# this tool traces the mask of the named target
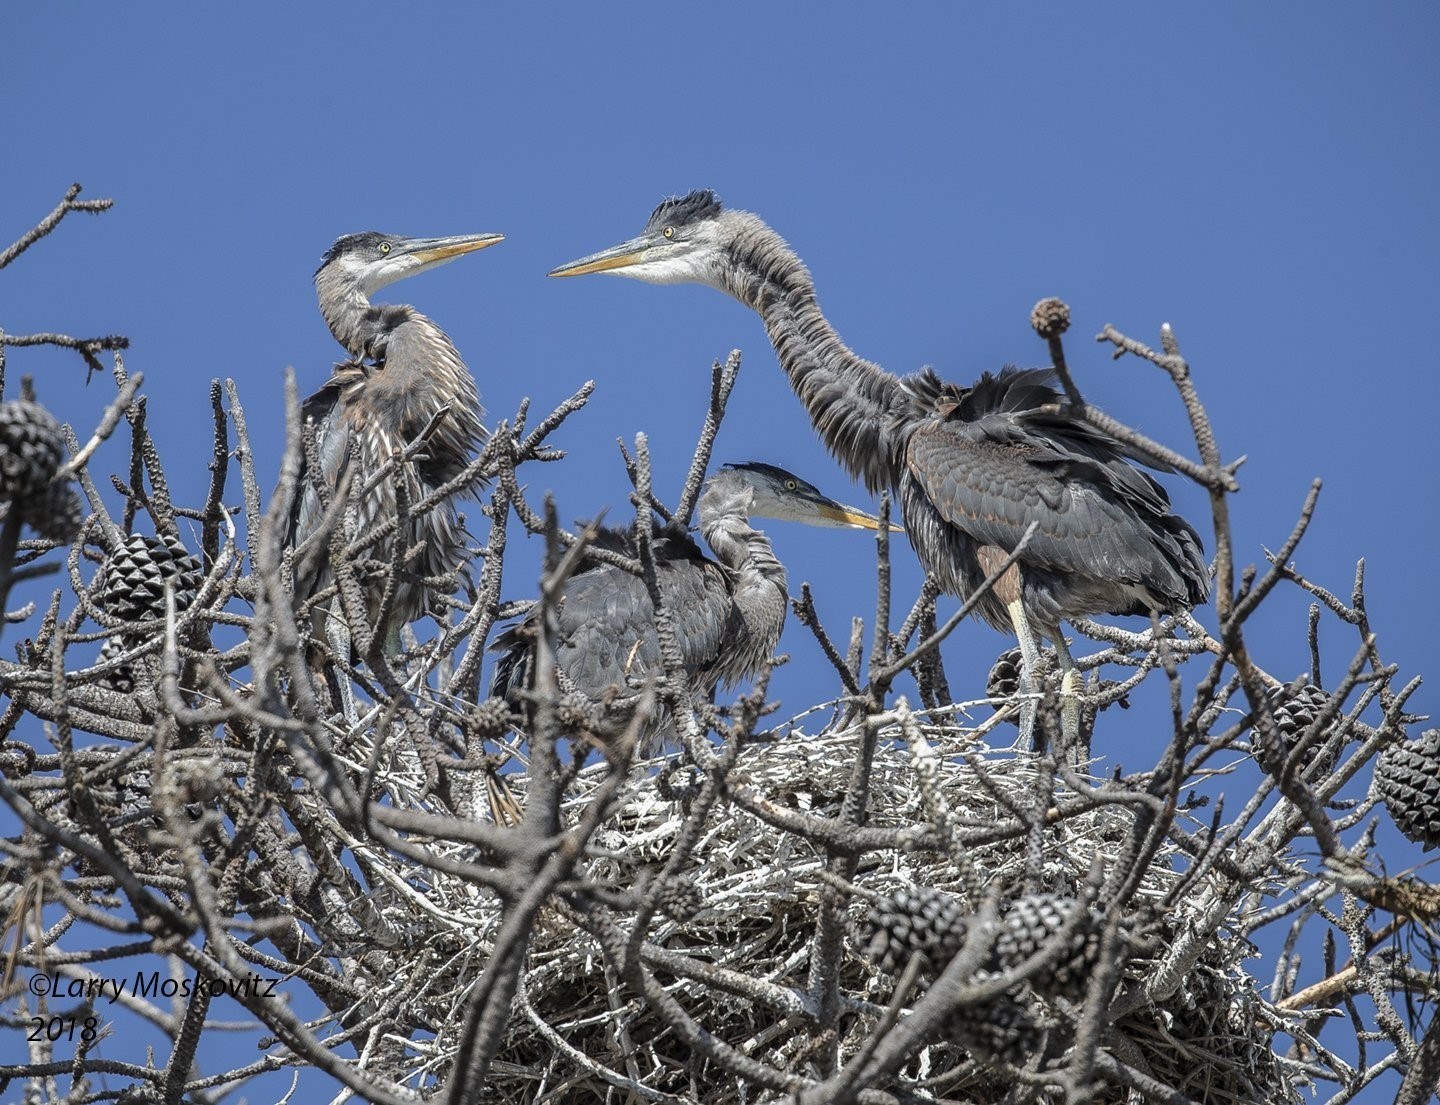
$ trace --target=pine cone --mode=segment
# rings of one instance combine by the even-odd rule
[[[664,880],[659,888],[656,901],[659,911],[666,916],[678,921],[686,921],[698,914],[704,907],[704,897],[691,881],[684,878],[672,877]]]
[[[0,403],[0,501],[15,501],[38,495],[47,488],[64,460],[65,448],[59,424],[48,411],[37,403],[23,399]]]
[[[23,519],[41,537],[67,546],[79,531],[83,518],[81,500],[69,481],[51,482],[37,493],[15,501],[11,508],[21,510]]]
[[[1275,724],[1275,735],[1279,741],[1278,747],[1262,736],[1259,728],[1255,730],[1255,751],[1258,762],[1269,773],[1276,774],[1282,769],[1285,760],[1330,701],[1330,695],[1312,684],[1306,683],[1293,692],[1287,687],[1273,687],[1267,695]],[[1302,767],[1309,767],[1325,738],[1321,735],[1311,746],[1308,759]],[[1334,754],[1326,757],[1321,770],[1327,770],[1334,762]]]
[[[915,886],[895,892],[891,898],[872,907],[866,923],[873,932],[865,953],[882,970],[895,973],[906,967],[913,953],[921,953],[935,970],[941,969],[958,951],[966,938],[968,910],[957,897],[927,887]]]
[[[586,696],[578,692],[569,692],[561,695],[555,705],[555,721],[564,733],[581,734],[601,728],[600,719],[592,701]]]
[[[1396,824],[1407,838],[1422,845],[1426,851],[1440,846],[1440,729],[1431,729],[1422,733],[1419,739],[1389,746],[1380,755],[1375,777],[1376,787]]]
[[[992,666],[987,677],[986,695],[997,708],[1020,693],[1023,658],[1020,648],[1015,646],[1000,654]],[[1037,689],[1044,683],[1046,675],[1057,667],[1053,649],[1041,648],[1038,653],[1037,670],[1033,677],[1037,680]],[[1018,714],[1013,714],[1009,719],[1011,724],[1019,725]]]
[[[1022,658],[1021,651],[1018,646],[1001,653],[992,666],[987,677],[986,690],[987,697],[993,700],[1003,700],[1011,698],[1019,692]]]
[[[993,947],[991,957],[993,965],[1001,971],[1013,969],[1036,954],[1063,929],[1079,909],[1086,908],[1076,899],[1047,894],[1037,894],[1016,899],[1002,917],[1002,927]],[[1069,947],[1051,966],[1027,980],[1036,991],[1047,996],[1063,996],[1076,1000],[1083,998],[1099,954],[1099,931],[1093,915],[1079,921],[1068,937]]]
[[[958,898],[927,887],[910,887],[873,906],[867,921],[873,932],[865,953],[881,969],[895,974],[907,964],[912,954],[920,952],[933,970],[941,970],[958,951],[967,937],[970,914]],[[1033,956],[1067,926],[1077,909],[1084,908],[1078,900],[1047,894],[1025,896],[1010,903],[1000,918],[1000,928],[981,975],[995,975],[1014,969]],[[1099,930],[1092,915],[1079,921],[1068,936],[1069,946],[1049,968],[1027,980],[1038,993],[1075,999],[1083,997],[1099,954]]]
[[[1070,310],[1066,304],[1057,298],[1051,297],[1039,301],[1032,310],[1031,319],[1031,326],[1041,338],[1048,339],[1058,337],[1068,330],[1070,323]]]
[[[102,687],[125,694],[133,694],[136,684],[136,672],[133,662],[127,662],[101,677],[99,682]],[[109,663],[128,649],[123,637],[111,637],[105,641],[97,660],[97,664]]]
[[[979,1059],[1004,1061],[1020,1067],[1026,1062],[1040,1042],[1040,1030],[1026,1008],[1013,998],[1003,995],[991,1001],[957,1009],[944,1021],[943,1029]]]
[[[123,1090],[116,1100],[116,1105],[160,1105],[163,1100],[163,1096],[157,1088],[148,1083],[135,1083]]]
[[[473,731],[474,735],[481,738],[502,736],[512,728],[514,720],[509,706],[504,699],[492,697],[479,702],[470,708],[465,719],[467,729]]]
[[[107,560],[102,568],[104,579],[98,598],[99,605],[110,615],[123,622],[143,621],[165,616],[164,591],[167,581],[172,581],[177,612],[186,609],[194,600],[204,577],[200,561],[175,539],[132,534]]]

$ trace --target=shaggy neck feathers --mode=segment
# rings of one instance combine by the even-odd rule
[[[760,314],[782,367],[826,446],[851,475],[862,479],[871,492],[897,487],[903,463],[902,413],[912,405],[912,396],[900,379],[857,355],[846,345],[821,312],[809,271],[780,235],[753,214],[730,211],[723,216],[737,224],[717,282],[722,289]]]

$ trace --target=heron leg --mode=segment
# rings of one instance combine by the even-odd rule
[[[419,642],[410,623],[406,623],[391,630],[387,636],[385,647],[387,655],[392,657],[407,656],[419,650]]]
[[[1042,750],[1043,741],[1037,741],[1037,718],[1041,685],[1039,669],[1039,649],[1024,608],[1024,590],[1019,565],[1012,563],[1001,572],[995,581],[993,593],[1005,606],[1018,640],[1022,659],[1019,679],[1020,711],[1019,725],[1021,743],[1036,751]],[[976,551],[976,557],[982,571],[990,576],[998,571],[1009,554],[997,546],[981,545]]]
[[[1036,751],[1040,751],[1042,742],[1037,742],[1037,721],[1040,686],[1039,677],[1039,651],[1021,600],[1017,599],[1007,603],[1007,610],[1018,639],[1022,660],[1019,681],[1019,693],[1021,699],[1019,725],[1021,742]]]
[[[335,661],[332,665],[335,685],[338,690],[341,710],[347,727],[353,727],[356,720],[356,712],[353,689],[350,680],[340,666],[351,657],[352,645],[350,630],[343,617],[333,610],[325,615],[325,633]]]
[[[1064,639],[1062,631],[1057,627],[1052,636],[1062,677],[1060,690],[1062,739],[1067,750],[1078,759],[1086,750],[1080,749],[1080,703],[1078,695],[1080,677]]]

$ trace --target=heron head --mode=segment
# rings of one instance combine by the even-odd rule
[[[368,297],[388,284],[446,263],[464,254],[485,248],[503,240],[503,235],[490,233],[428,238],[411,238],[372,231],[367,231],[338,238],[327,251],[316,274],[317,281],[324,272],[333,271],[356,286]]]
[[[745,508],[749,516],[799,522],[822,527],[878,529],[880,522],[875,515],[832,499],[806,480],[780,467],[762,462],[725,464],[707,483],[705,496],[701,505],[703,514],[708,498],[713,504],[735,499],[741,492],[748,493]]]
[[[656,207],[640,235],[552,270],[548,275],[558,277],[604,272],[657,284],[688,283],[720,284],[722,248],[727,239],[728,217],[736,213],[726,211],[714,191],[703,189],[663,201]]]

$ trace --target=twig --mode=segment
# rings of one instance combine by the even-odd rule
[[[69,187],[59,204],[34,227],[24,234],[0,254],[0,269],[5,268],[27,249],[55,229],[63,218],[72,211],[98,213],[108,210],[114,203],[112,199],[78,200],[82,187],[78,182]]]

